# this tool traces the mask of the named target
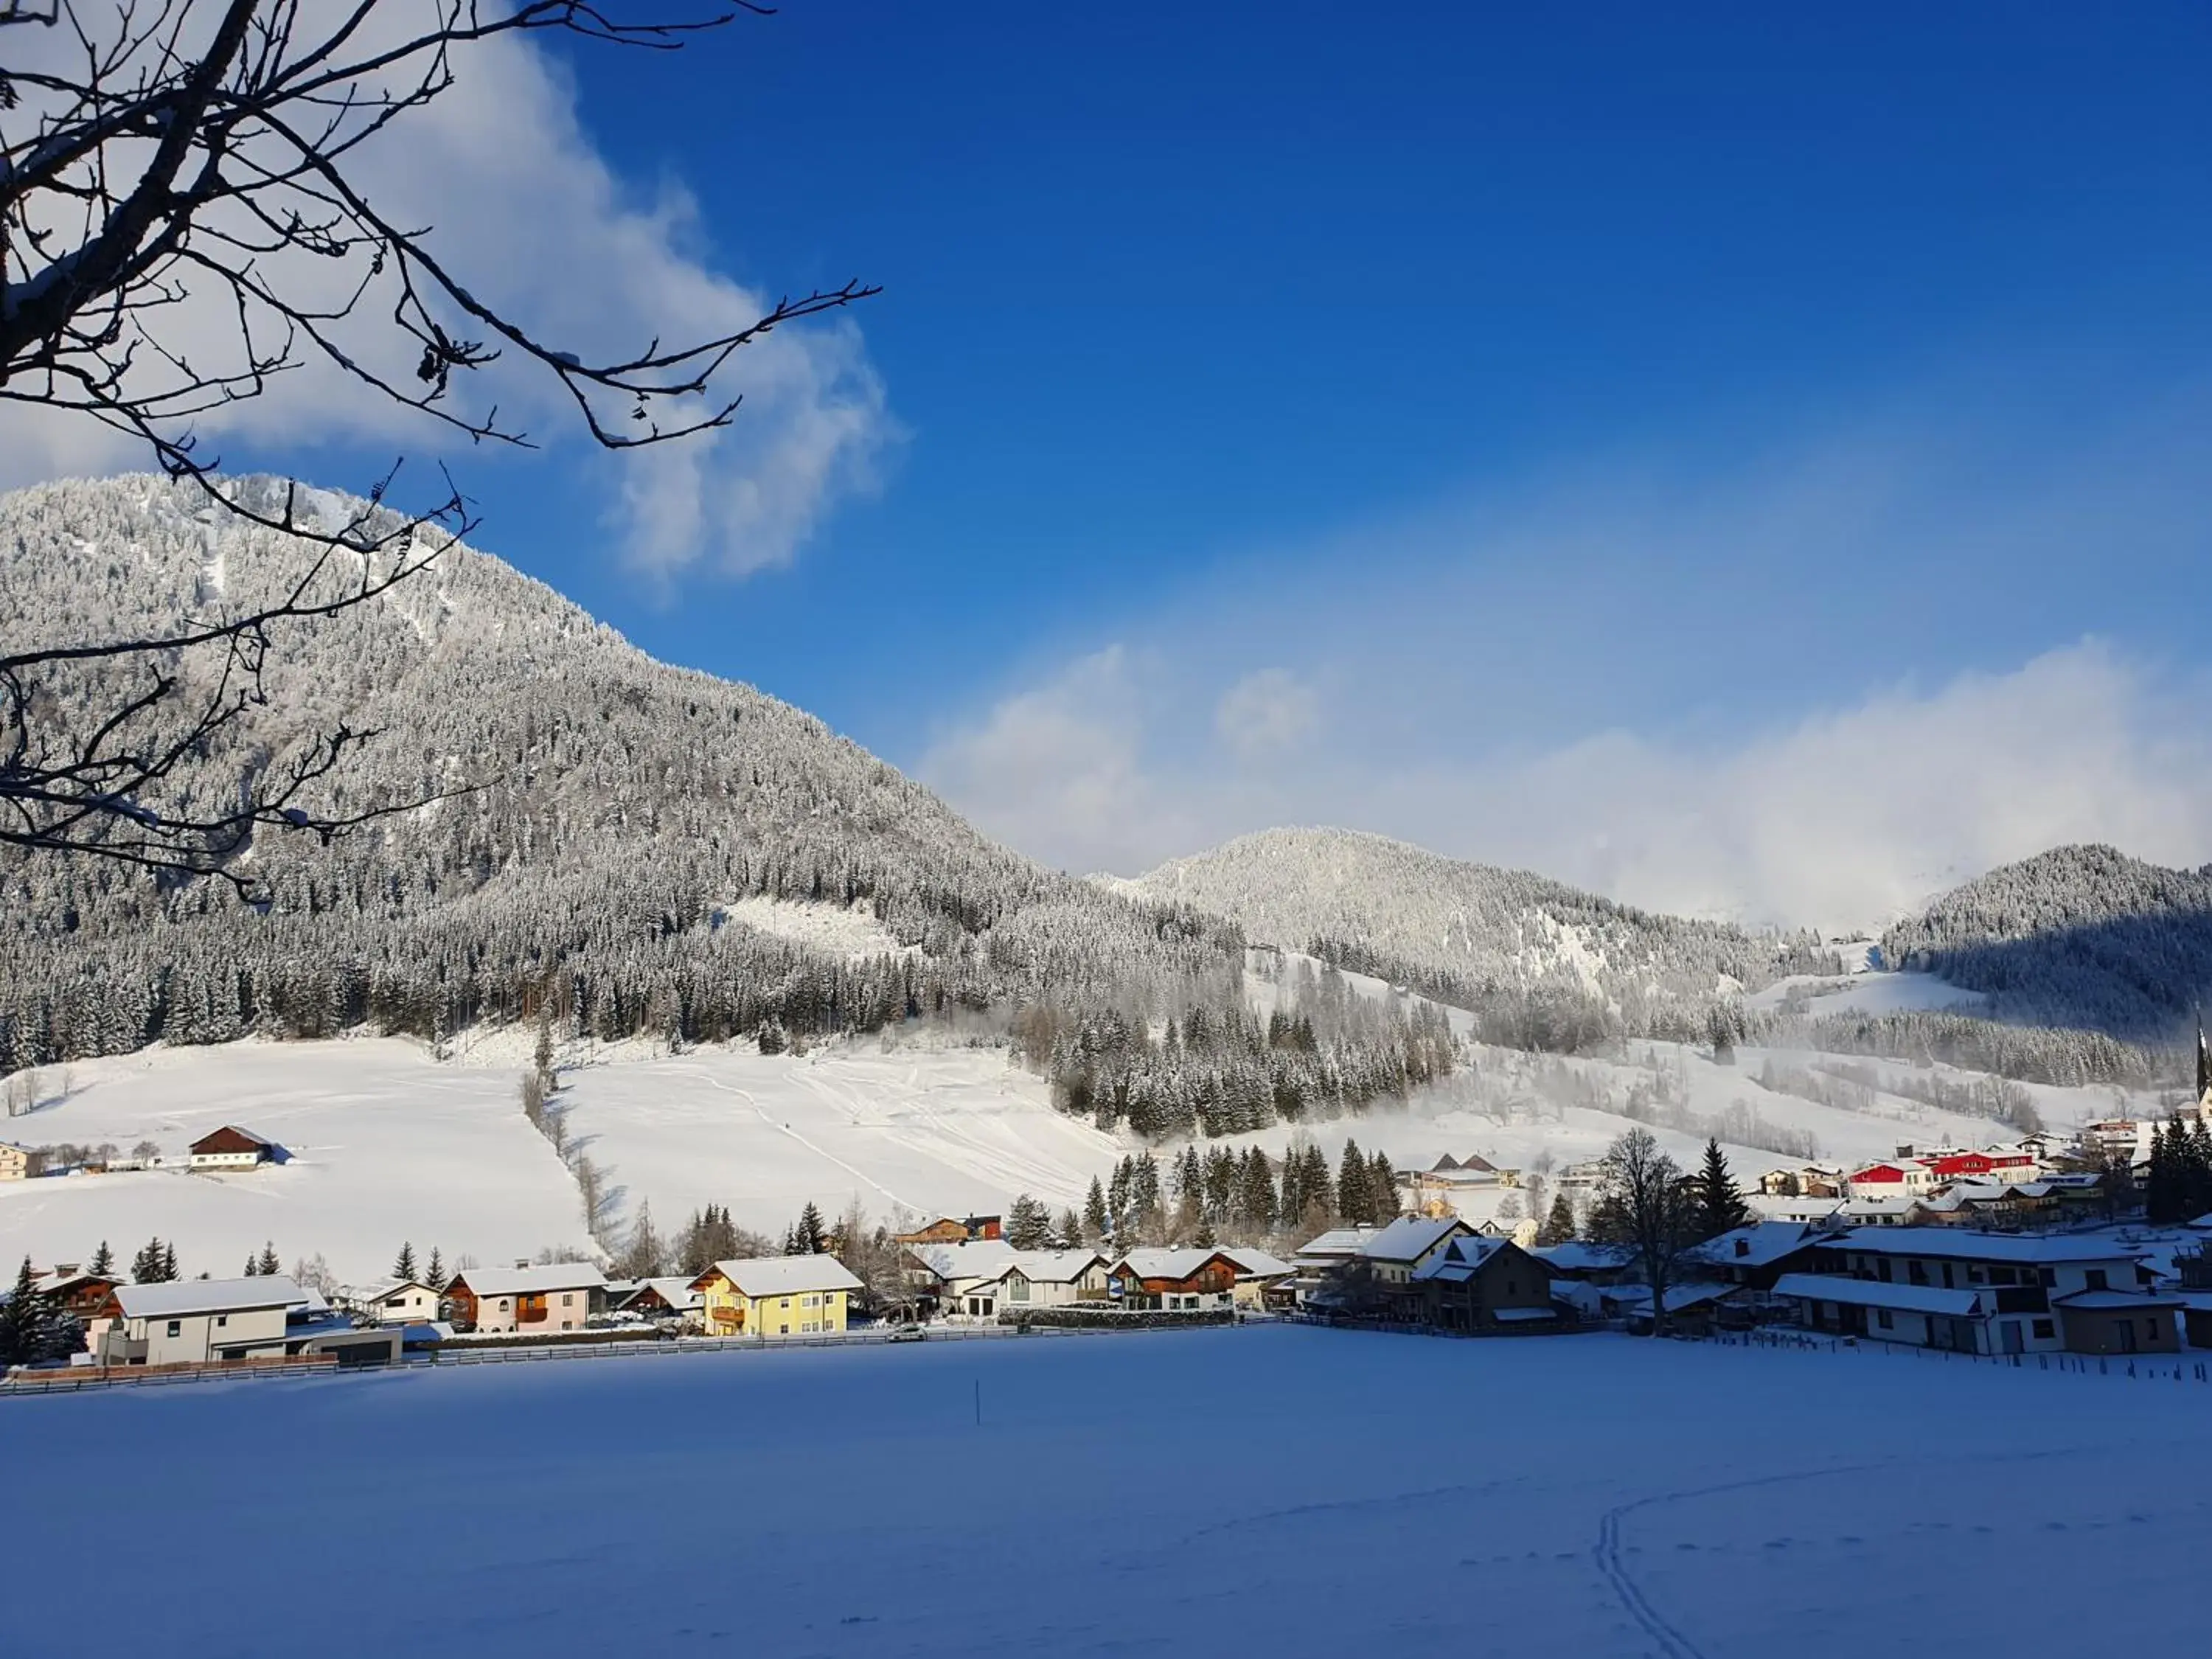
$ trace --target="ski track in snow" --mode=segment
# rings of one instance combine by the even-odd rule
[[[738,1085],[726,1084],[702,1067],[691,1066],[673,1068],[696,1076],[718,1091],[741,1097],[765,1125],[779,1131],[811,1152],[856,1178],[896,1205],[909,1208],[899,1195],[859,1168],[842,1159],[793,1129],[788,1122],[778,1122],[765,1110],[750,1091]]]

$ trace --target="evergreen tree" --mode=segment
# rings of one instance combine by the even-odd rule
[[[422,1282],[434,1291],[442,1292],[448,1282],[448,1276],[443,1266],[440,1249],[434,1244]]]
[[[1025,1193],[1016,1195],[1009,1208],[1003,1234],[1006,1243],[1017,1250],[1030,1251],[1048,1247],[1052,1231],[1050,1212],[1042,1201]]]
[[[1109,1224],[1105,1194],[1100,1180],[1094,1175],[1085,1197],[1083,1217],[1084,1233],[1086,1239],[1094,1244],[1103,1242],[1107,1236]]]
[[[404,1242],[392,1270],[392,1276],[395,1280],[405,1282],[413,1281],[419,1282],[417,1266],[410,1241]]]
[[[258,1273],[262,1276],[275,1276],[281,1273],[282,1268],[280,1261],[273,1248],[273,1241],[265,1241],[257,1265]]]
[[[131,1279],[136,1285],[160,1282],[161,1276],[161,1255],[160,1241],[157,1236],[134,1255],[131,1267]]]
[[[1575,1237],[1575,1224],[1572,1203],[1566,1191],[1563,1189],[1555,1193],[1548,1213],[1540,1227],[1536,1243],[1539,1247],[1549,1247],[1570,1242]]]
[[[2153,1225],[2168,1225],[2181,1219],[2185,1195],[2180,1188],[2172,1143],[2176,1137],[2168,1135],[2166,1125],[2154,1123],[2145,1185],[2145,1219]]]
[[[258,1276],[257,1256],[250,1251],[244,1263],[243,1277],[250,1277]]]
[[[1366,1160],[1352,1139],[1346,1138],[1337,1182],[1337,1211],[1346,1221],[1357,1224],[1373,1220],[1369,1191],[1370,1172]]]
[[[825,1247],[823,1219],[813,1201],[809,1200],[804,1206],[792,1232],[787,1255],[815,1255],[823,1253]]]
[[[1716,1138],[1709,1137],[1700,1171],[1694,1180],[1697,1235],[1701,1241],[1750,1224],[1752,1212],[1739,1190]]]
[[[109,1244],[104,1238],[99,1245],[88,1266],[88,1271],[94,1275],[106,1276],[112,1273],[114,1267],[114,1257]]]
[[[39,1351],[43,1309],[28,1255],[22,1261],[12,1291],[0,1308],[0,1368],[27,1364],[43,1356]]]
[[[1071,1249],[1079,1248],[1084,1243],[1084,1224],[1081,1218],[1074,1209],[1068,1208],[1062,1211],[1055,1229],[1055,1237],[1059,1248]]]
[[[1386,1223],[1395,1218],[1400,1212],[1395,1170],[1388,1156],[1378,1151],[1372,1158],[1369,1186],[1370,1203],[1376,1221]]]

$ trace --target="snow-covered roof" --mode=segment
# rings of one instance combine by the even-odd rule
[[[1288,1274],[1293,1271],[1291,1265],[1263,1250],[1244,1247],[1223,1247],[1220,1252],[1237,1264],[1241,1276],[1271,1278]]]
[[[304,1308],[310,1304],[310,1297],[287,1275],[267,1275],[222,1280],[185,1280],[118,1286],[114,1294],[123,1313],[128,1318],[172,1318],[205,1314],[220,1314],[279,1308]]]
[[[1360,1254],[1370,1241],[1376,1237],[1376,1229],[1364,1226],[1352,1226],[1329,1230],[1315,1237],[1299,1249],[1295,1258],[1298,1264],[1304,1265],[1310,1261],[1340,1261]]]
[[[1227,1253],[1218,1249],[1193,1247],[1182,1249],[1163,1248],[1139,1248],[1124,1253],[1115,1264],[1116,1269],[1124,1268],[1139,1279],[1185,1279],[1196,1273],[1207,1262]]]
[[[605,1278],[598,1267],[587,1263],[562,1263],[514,1268],[471,1268],[455,1274],[448,1285],[463,1285],[477,1297],[537,1294],[555,1291],[605,1288]]]
[[[978,1239],[958,1243],[916,1244],[907,1247],[909,1255],[922,1264],[939,1280],[951,1284],[991,1279],[1002,1276],[1013,1263],[1018,1253],[1004,1240]]]
[[[1694,1282],[1670,1286],[1665,1295],[1665,1306],[1670,1313],[1729,1296],[1733,1287],[1724,1285]],[[1648,1308],[1652,1297],[1648,1285],[1634,1285],[1605,1288],[1599,1291],[1601,1301],[1626,1309]]]
[[[368,1302],[380,1302],[404,1291],[416,1291],[434,1294],[429,1285],[419,1280],[408,1279],[390,1281],[368,1291],[357,1293],[359,1300]]]
[[[862,1283],[835,1256],[823,1254],[719,1261],[714,1267],[745,1297],[783,1296],[804,1292],[860,1290]]]
[[[1716,1237],[1686,1253],[1696,1260],[1711,1264],[1762,1267],[1807,1246],[1818,1235],[1805,1224],[1790,1221],[1765,1221],[1741,1227]]]
[[[2212,1232],[2212,1212],[2184,1224],[2191,1231]]]
[[[1610,1270],[1624,1267],[1634,1260],[1635,1251],[1625,1245],[1603,1244],[1577,1239],[1550,1246],[1540,1246],[1531,1252],[1559,1272],[1567,1273]]]
[[[1986,1233],[1955,1226],[1928,1228],[1897,1227],[1851,1231],[1837,1242],[1841,1249],[1895,1256],[1928,1256],[1959,1260],[2038,1264],[2138,1260],[2147,1253],[2097,1236],[2033,1236]]]
[[[1494,1310],[1492,1314],[1492,1318],[1502,1322],[1520,1322],[1556,1319],[1559,1316],[1557,1309],[1550,1307],[1516,1307]]]
[[[1095,1266],[1104,1266],[1103,1258],[1092,1250],[1075,1249],[1016,1252],[1009,1269],[1018,1269],[1025,1279],[1036,1283],[1072,1283],[1079,1280]]]
[[[1417,1281],[1463,1282],[1479,1272],[1509,1241],[1505,1238],[1484,1235],[1452,1237],[1443,1249],[1414,1270],[1413,1277]]]
[[[1419,1217],[1401,1217],[1389,1223],[1367,1242],[1358,1254],[1371,1261],[1409,1263],[1418,1261],[1445,1240],[1471,1230],[1455,1218],[1433,1219]]]
[[[1780,1297],[1826,1301],[1844,1304],[1938,1315],[1970,1316],[1977,1311],[1978,1297],[1972,1291],[1856,1279],[1838,1275],[1792,1273],[1781,1276],[1773,1290]]]
[[[635,1281],[626,1294],[630,1300],[649,1290],[656,1293],[672,1308],[680,1310],[703,1305],[703,1292],[692,1289],[692,1279],[679,1276],[647,1279]]]
[[[2170,1309],[2186,1305],[2179,1298],[2150,1292],[2133,1293],[2109,1289],[2089,1289],[2052,1298],[2053,1304],[2063,1308],[2103,1311],[2116,1311],[2146,1309]]]

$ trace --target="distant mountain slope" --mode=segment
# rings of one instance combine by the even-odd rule
[[[2167,869],[2126,856],[2107,845],[2067,846],[1991,872],[1935,900],[1922,914],[1893,926],[1881,943],[1889,965],[1926,969],[1957,984],[1990,994],[2000,1015],[2022,1022],[2087,1027],[2138,1041],[2168,1041],[2181,1034],[2195,1002],[2212,988],[2212,865],[2196,871]]]
[[[1178,903],[1231,918],[1255,941],[1303,950],[1399,979],[1413,978],[1446,1001],[1499,1013],[1508,1024],[1527,1018],[1587,1017],[1593,1002],[1603,1004],[1620,1029],[1643,1035],[1702,1030],[1711,1005],[1741,989],[1757,989],[1784,973],[1832,967],[1810,937],[1753,934],[1730,925],[1650,915],[1531,873],[1455,860],[1377,835],[1331,829],[1278,829],[1240,838],[1206,853],[1166,863],[1139,878],[1108,884],[1154,903]],[[1531,1047],[1574,1046],[1540,1036]]]
[[[1108,985],[1142,995],[1154,981],[1233,981],[1238,942],[1036,866],[977,834],[937,797],[811,717],[750,688],[657,663],[550,590],[493,557],[458,544],[382,601],[288,628],[275,641],[270,704],[191,767],[179,787],[221,795],[307,732],[343,716],[385,733],[334,781],[330,801],[341,811],[389,791],[408,799],[465,782],[482,787],[320,848],[310,837],[262,836],[247,854],[274,899],[257,915],[213,884],[167,884],[98,861],[0,857],[9,926],[0,948],[0,1071],[75,1054],[121,1052],[153,1040],[214,1041],[252,1030],[312,1036],[363,1020],[434,1036],[483,1018],[526,1017],[544,1001],[574,1030],[720,1036],[780,1021],[805,1030],[877,1023],[905,1011]],[[304,568],[302,545],[215,509],[191,486],[143,477],[46,486],[0,498],[0,639],[14,644],[172,629],[189,612],[247,602]],[[756,896],[865,910],[903,951],[865,962],[806,946],[807,930],[744,925]],[[96,703],[64,690],[63,715],[82,720]]]

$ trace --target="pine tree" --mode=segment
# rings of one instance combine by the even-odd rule
[[[787,1255],[815,1255],[823,1253],[825,1245],[823,1218],[812,1201],[809,1200],[804,1206],[792,1232]]]
[[[1575,1224],[1572,1203],[1566,1191],[1561,1189],[1555,1194],[1547,1215],[1540,1228],[1536,1242],[1540,1248],[1554,1246],[1570,1242],[1575,1237]]]
[[[2153,1124],[2145,1187],[2145,1219],[2153,1225],[2170,1225],[2180,1218],[2182,1194],[2178,1191],[2174,1164],[2164,1124]]]
[[[1372,1156],[1369,1188],[1374,1221],[1387,1223],[1395,1218],[1400,1211],[1395,1171],[1389,1157],[1379,1151]]]
[[[1084,1234],[1086,1239],[1094,1245],[1103,1242],[1109,1232],[1109,1216],[1104,1192],[1100,1179],[1094,1175],[1085,1198],[1083,1216]]]
[[[392,1270],[392,1276],[395,1281],[404,1282],[418,1281],[417,1265],[410,1241],[405,1241],[403,1244]]]
[[[276,1276],[282,1272],[280,1261],[273,1248],[273,1241],[265,1241],[258,1262],[258,1272],[260,1276]]]
[[[449,1280],[443,1266],[440,1249],[434,1244],[422,1282],[434,1291],[442,1292]]]
[[[114,1267],[113,1254],[107,1241],[102,1239],[88,1266],[88,1272],[94,1275],[106,1276],[112,1274]]]
[[[157,1236],[134,1255],[131,1267],[131,1279],[136,1284],[160,1283],[161,1278],[161,1243]]]
[[[1084,1242],[1084,1224],[1081,1218],[1073,1208],[1062,1210],[1054,1231],[1059,1248],[1071,1249],[1080,1248]]]
[[[1697,1233],[1700,1240],[1710,1239],[1748,1224],[1753,1215],[1739,1190],[1716,1138],[1709,1138],[1701,1170],[1694,1180]]]
[[[244,1263],[243,1277],[252,1277],[258,1276],[257,1256],[250,1251]]]
[[[1337,1182],[1337,1209],[1346,1222],[1363,1223],[1373,1220],[1369,1194],[1369,1167],[1355,1141],[1346,1138]]]
[[[43,1309],[28,1255],[23,1259],[12,1292],[0,1307],[0,1368],[27,1364],[44,1356],[38,1352]]]
[[[1009,1207],[1004,1233],[1006,1242],[1017,1250],[1036,1250],[1048,1246],[1052,1230],[1050,1212],[1042,1201],[1025,1193],[1017,1195]]]

